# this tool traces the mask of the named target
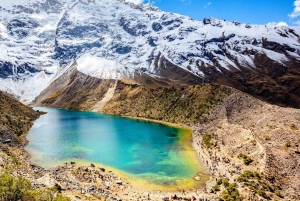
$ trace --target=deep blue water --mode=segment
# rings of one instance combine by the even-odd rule
[[[39,108],[35,108],[48,113],[41,116],[34,124],[28,135],[29,144],[26,148],[28,152],[32,154],[32,161],[44,167],[51,167],[61,165],[67,161],[86,161],[100,164],[117,169],[123,172],[138,176],[143,179],[150,180],[154,183],[161,183],[168,182],[175,184],[179,182],[183,179],[191,179],[201,168],[197,159],[193,158],[195,155],[191,154],[191,146],[188,142],[182,143],[184,138],[188,139],[186,130],[149,122],[130,119],[90,112],[72,111],[61,109]]]

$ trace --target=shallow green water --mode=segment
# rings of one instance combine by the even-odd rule
[[[90,112],[70,111],[61,109],[39,108],[35,108],[48,113],[40,117],[34,124],[28,135],[29,144],[26,148],[28,152],[32,154],[32,161],[46,168],[61,165],[65,162],[76,161],[85,161],[92,162],[108,166],[129,174],[156,185],[179,186],[188,183],[191,185],[197,185],[193,178],[197,172],[203,171],[189,142],[190,138],[185,135],[191,135],[186,130],[148,122]]]

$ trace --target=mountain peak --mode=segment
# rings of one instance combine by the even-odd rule
[[[26,83],[38,75],[42,70],[49,81],[77,61],[86,61],[82,58],[90,58],[94,61],[92,69],[98,73],[93,74],[88,65],[84,65],[80,62],[79,70],[90,75],[105,79],[110,78],[119,79],[123,76],[134,77],[135,71],[141,71],[151,76],[158,76],[169,77],[161,72],[168,67],[167,63],[195,76],[201,79],[212,80],[216,75],[228,77],[228,73],[242,73],[246,69],[256,72],[259,65],[256,61],[259,55],[264,55],[277,65],[289,66],[291,61],[295,62],[299,60],[299,39],[300,31],[299,27],[277,27],[270,25],[252,25],[206,17],[203,21],[198,21],[186,16],[162,11],[150,4],[136,4],[121,0],[49,0],[15,1],[0,1],[1,8],[0,12],[4,17],[0,22],[0,39],[2,43],[0,47],[5,54],[1,56],[0,89],[10,89],[13,93],[30,101],[41,92],[49,83],[45,83],[28,94],[27,85],[19,82]],[[114,73],[110,73],[113,68]],[[95,70],[98,66],[99,70]]]

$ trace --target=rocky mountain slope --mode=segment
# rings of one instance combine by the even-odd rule
[[[45,173],[44,169],[31,164],[30,164],[28,155],[24,150],[24,146],[28,143],[25,138],[27,133],[33,124],[33,121],[39,117],[42,113],[34,110],[24,105],[7,93],[0,91],[0,190],[0,200],[46,200],[50,197],[54,200],[70,201],[70,199],[61,195],[59,191],[51,180],[45,181],[41,181],[41,178]]]
[[[234,87],[273,103],[296,107],[300,107],[299,76],[299,39],[300,31],[299,27],[277,27],[269,25],[253,25],[214,19],[206,19],[199,21],[177,14],[164,12],[151,5],[137,5],[121,0],[53,0],[11,1],[5,0],[0,2],[0,38],[1,42],[0,71],[0,88],[14,95],[25,102],[30,102],[52,83],[57,78],[70,69],[76,61],[77,70],[87,75],[103,79],[120,79],[127,77],[135,79],[142,73],[154,78],[168,79],[172,81],[178,81],[190,84],[206,82],[223,84]]]
[[[27,133],[33,124],[33,121],[39,117],[40,113],[33,110],[24,105],[17,100],[4,92],[0,91],[0,143],[14,143],[18,144],[22,142],[20,136],[21,136]]]

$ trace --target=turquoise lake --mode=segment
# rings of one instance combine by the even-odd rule
[[[105,167],[112,168],[134,180],[139,180],[150,185],[159,185],[174,188],[184,186],[188,186],[192,187],[203,184],[207,177],[205,174],[201,177],[201,181],[195,181],[193,177],[198,174],[205,172],[203,167],[197,159],[197,155],[191,146],[191,133],[185,129],[177,128],[155,123],[90,112],[72,111],[61,109],[39,108],[34,108],[37,110],[48,112],[36,120],[27,137],[29,143],[26,149],[32,156],[31,161],[45,168],[55,167],[71,161],[93,163]]]

